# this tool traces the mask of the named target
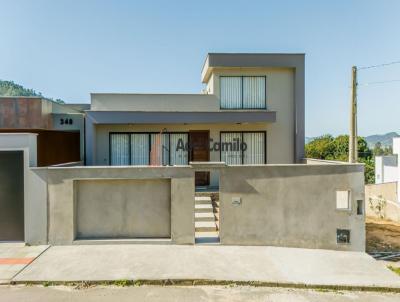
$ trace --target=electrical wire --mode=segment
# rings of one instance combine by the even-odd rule
[[[375,68],[384,67],[396,64],[400,64],[400,61],[392,61],[394,62],[385,63],[376,65],[366,66],[357,67],[358,70],[361,70]]]
[[[368,86],[380,84],[385,84],[389,83],[400,82],[400,79],[397,79],[393,80],[383,81],[369,82],[365,83],[357,84],[357,86]]]

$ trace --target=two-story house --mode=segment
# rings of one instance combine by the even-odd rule
[[[201,80],[206,85],[202,94],[137,94],[91,93],[91,107],[86,116],[86,165],[185,165],[193,161],[201,161],[224,162],[230,165],[291,164],[300,161],[304,155],[304,54],[237,54],[211,53],[206,58],[201,74]],[[196,172],[196,186],[218,186],[218,172]]]

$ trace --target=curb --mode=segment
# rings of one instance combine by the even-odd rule
[[[400,293],[400,287],[371,286],[333,285],[312,284],[312,285],[301,283],[278,283],[274,282],[252,281],[217,280],[199,279],[164,279],[154,280],[139,279],[135,280],[108,280],[86,281],[82,280],[72,281],[10,281],[8,285],[33,285],[56,286],[62,285],[67,286],[86,287],[99,285],[108,286],[114,285],[123,287],[128,286],[140,286],[144,285],[163,286],[242,286],[265,287],[292,288],[300,289],[333,290],[358,291],[367,292],[383,292]]]

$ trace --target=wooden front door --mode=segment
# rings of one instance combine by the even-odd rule
[[[209,131],[205,131],[201,130],[202,131],[189,131],[189,139],[191,148],[190,153],[190,161],[196,161],[200,162],[205,161],[209,161]],[[209,185],[210,172],[195,172],[195,186],[205,186]]]

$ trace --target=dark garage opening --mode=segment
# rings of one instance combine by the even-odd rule
[[[0,151],[0,241],[24,241],[24,176],[23,151]]]

